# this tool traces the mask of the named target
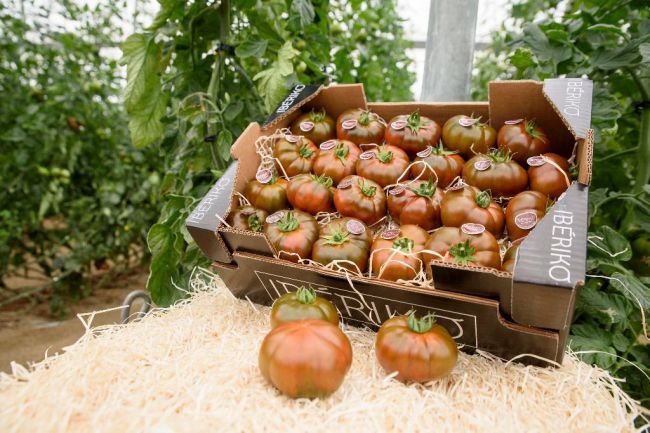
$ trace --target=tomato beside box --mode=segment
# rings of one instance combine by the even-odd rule
[[[502,81],[490,83],[489,102],[401,103],[367,103],[362,85],[296,86],[264,126],[252,122],[232,147],[233,163],[187,219],[187,228],[205,255],[212,260],[217,271],[235,295],[261,304],[271,304],[274,299],[303,285],[314,287],[320,296],[330,299],[338,308],[344,320],[354,325],[377,329],[381,323],[393,316],[416,309],[419,315],[435,313],[439,323],[447,328],[463,350],[481,349],[506,359],[525,354],[536,355],[518,357],[519,362],[547,365],[540,357],[561,363],[577,295],[585,277],[587,225],[587,192],[591,177],[592,133],[590,128],[592,81],[580,78],[562,78],[537,81]],[[441,124],[457,114],[480,116],[497,129],[507,120],[522,118],[533,119],[547,131],[554,152],[569,154],[576,142],[577,179],[521,244],[513,274],[485,268],[468,268],[447,263],[433,262],[427,270],[433,278],[435,288],[416,287],[373,278],[351,276],[353,288],[342,273],[274,258],[274,249],[263,234],[232,229],[220,223],[238,203],[236,192],[242,192],[247,182],[254,179],[260,160],[255,151],[255,140],[291,124],[301,111],[323,106],[334,118],[348,108],[367,107],[386,119],[415,110]]]

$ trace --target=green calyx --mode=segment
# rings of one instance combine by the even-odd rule
[[[442,156],[446,156],[458,154],[458,151],[453,151],[445,149],[443,145],[442,140],[438,141],[438,146],[432,148],[432,155]]]
[[[422,122],[419,110],[416,110],[409,115],[407,119],[407,128],[409,128],[413,133],[417,133],[420,128],[424,126],[423,122]]]
[[[359,179],[358,185],[363,195],[367,196],[368,197],[374,197],[374,196],[376,192],[376,187],[374,186],[369,186],[363,179]]]
[[[397,239],[393,242],[393,249],[404,252],[409,253],[413,250],[414,245],[414,241],[406,237],[402,237]]]
[[[492,200],[492,198],[490,190],[486,190],[480,192],[476,194],[475,199],[476,204],[483,209],[488,208]]]
[[[337,227],[332,230],[329,235],[323,236],[324,241],[328,245],[340,245],[346,242],[349,238],[349,233],[344,229],[342,225],[337,225]]]
[[[347,157],[349,153],[349,149],[345,146],[343,142],[339,142],[336,147],[334,153],[335,155],[341,162],[344,166],[346,163],[346,157]]]
[[[389,163],[392,161],[393,157],[393,153],[390,151],[386,150],[386,146],[380,146],[378,151],[376,155],[377,158],[380,162],[385,163]]]
[[[422,334],[428,332],[432,328],[435,321],[435,317],[433,313],[430,313],[423,317],[419,319],[416,318],[414,311],[408,317],[407,323],[410,330],[414,332]]]
[[[464,242],[460,242],[449,249],[449,253],[453,256],[453,262],[457,264],[465,265],[471,262],[476,262],[477,260],[474,256],[475,252],[476,252],[475,248],[471,246],[469,239]]]
[[[319,183],[328,188],[332,186],[333,184],[333,179],[328,176],[324,175],[319,175],[319,176],[312,174],[311,176],[313,180],[317,181]]]
[[[358,123],[361,125],[365,126],[369,124],[371,120],[371,112],[368,110],[363,110],[358,119]]]
[[[277,225],[278,229],[282,232],[290,232],[295,230],[298,228],[299,224],[298,220],[295,217],[292,212],[288,212],[283,218],[278,221]]]
[[[313,304],[316,299],[316,294],[314,288],[310,287],[301,286],[296,292],[296,296],[299,302],[303,304]]]
[[[262,227],[262,223],[259,217],[256,213],[253,214],[248,217],[247,223],[251,231],[257,232],[261,231]]]
[[[311,158],[314,154],[314,153],[311,149],[310,150],[306,144],[302,144],[299,149],[298,152],[300,157],[303,158]]]
[[[408,188],[413,192],[418,195],[422,197],[428,198],[432,198],[436,191],[436,184],[433,183],[432,179],[429,179],[427,183],[422,183],[416,188]]]
[[[532,137],[534,139],[540,139],[545,137],[544,133],[536,129],[536,124],[534,120],[526,120],[524,126],[526,133]]]
[[[324,108],[322,108],[318,110],[312,109],[309,115],[310,120],[314,122],[321,122],[325,117],[326,113]]]
[[[499,148],[494,150],[487,155],[494,163],[506,163],[512,161],[512,153],[506,148]]]

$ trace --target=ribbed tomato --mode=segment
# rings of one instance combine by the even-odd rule
[[[229,215],[228,222],[231,226],[233,228],[241,230],[248,230],[258,232],[262,230],[264,222],[268,214],[265,210],[257,209],[252,206],[247,205],[234,209],[233,212]]]
[[[477,154],[484,154],[494,147],[497,135],[496,130],[486,123],[481,122],[480,117],[476,117],[463,115],[456,115],[447,120],[443,126],[442,133],[443,143],[449,148],[458,152],[466,158],[470,158]]]
[[[386,129],[385,140],[387,144],[402,148],[411,158],[415,158],[417,153],[427,148],[427,146],[435,146],[439,141],[441,134],[441,128],[435,121],[425,116],[421,116],[418,109],[409,115],[400,115],[393,118]]]
[[[333,212],[333,196],[334,190],[332,187],[332,179],[326,176],[318,176],[311,174],[301,174],[291,179],[288,184],[287,191],[287,198],[291,205],[295,208],[309,213],[315,215],[320,212]]]
[[[386,198],[382,188],[377,183],[359,176],[352,175],[345,178],[340,182],[334,194],[334,203],[337,210],[342,216],[347,216],[359,219],[370,226],[375,223],[385,216],[386,206]]]
[[[337,264],[342,267],[355,271],[365,272],[368,260],[370,246],[372,242],[372,233],[363,222],[352,218],[340,218],[332,221],[321,228],[318,239],[313,246],[312,255],[313,260],[322,264],[327,265],[334,261],[338,260]]]
[[[264,210],[270,214],[278,210],[287,208],[288,206],[286,190],[288,182],[284,178],[279,178],[273,175],[267,183],[261,183],[256,179],[248,182],[244,190],[244,195],[255,208]]]
[[[530,189],[544,193],[552,199],[557,199],[570,186],[571,178],[569,163],[564,157],[554,153],[547,153],[540,156],[528,158],[528,162],[529,166],[528,171],[528,176],[530,185]]]
[[[528,182],[528,177],[526,171],[516,162],[512,160],[509,153],[501,151],[497,151],[484,155],[478,155],[469,160],[465,165],[463,169],[463,177],[466,183],[482,190],[489,190],[494,197],[511,197],[526,189]]]
[[[310,215],[299,210],[282,210],[268,216],[266,222],[264,229],[264,233],[277,252],[279,257],[290,261],[297,262],[301,259],[309,258],[311,253],[312,247],[318,236],[319,226],[316,220]]]
[[[310,398],[325,397],[336,391],[342,383],[351,365],[352,359],[352,348],[348,338],[338,327],[324,320],[297,320],[276,327],[265,337],[262,343],[258,360],[261,373],[265,379],[285,395],[294,398]]]
[[[488,191],[481,191],[475,187],[467,185],[460,188],[446,191],[441,204],[441,219],[443,225],[451,227],[459,227],[466,223],[475,223],[483,225],[490,232],[497,237],[502,235],[505,225],[505,218],[503,210],[492,198]]]
[[[520,245],[523,238],[522,238],[514,242],[507,250],[503,258],[502,270],[510,273],[514,272],[514,268],[516,261],[517,253]]]
[[[371,111],[359,108],[347,109],[337,118],[336,129],[338,138],[348,140],[358,145],[371,143],[382,144],[384,140],[385,128],[385,121],[379,116]]]
[[[319,109],[313,109],[310,111],[302,114],[294,120],[291,126],[292,135],[301,135],[307,138],[317,145],[325,141],[336,138],[335,124],[333,118],[327,114],[323,108]]]
[[[270,315],[272,329],[286,323],[298,320],[315,319],[324,320],[338,326],[339,322],[339,316],[335,306],[329,301],[321,297],[317,296],[315,290],[311,287],[300,286],[296,292],[286,293],[274,301]]]
[[[513,241],[525,237],[536,225],[543,217],[552,203],[545,194],[535,191],[525,191],[518,194],[510,200],[506,208],[506,224],[509,238]]]
[[[321,143],[319,153],[314,162],[313,169],[314,173],[318,175],[324,175],[332,178],[334,184],[338,184],[344,177],[355,173],[355,166],[361,152],[359,148],[352,142],[345,140],[332,140]]]
[[[541,128],[537,126],[533,120],[518,119],[507,121],[500,129],[498,133],[497,140],[499,148],[506,149],[510,151],[513,155],[513,159],[523,165],[529,157],[551,152],[551,145],[549,139]]]
[[[273,155],[276,160],[276,164],[280,173],[284,172],[289,177],[311,172],[314,161],[318,153],[318,149],[314,143],[306,137],[293,135],[287,135],[277,139],[274,145]],[[278,166],[281,165],[282,169]]]
[[[427,180],[432,179],[441,188],[445,188],[451,184],[455,179],[461,176],[465,160],[455,151],[445,150],[441,144],[436,147],[430,147],[418,153],[414,161],[419,163],[414,164],[411,168],[411,175],[413,179]]]
[[[446,376],[452,371],[456,364],[458,356],[458,347],[446,329],[435,323],[432,314],[418,320],[412,312],[409,316],[396,316],[383,323],[378,332],[375,343],[375,350],[378,361],[387,373],[398,372],[396,379],[406,382],[410,381],[423,383]]]
[[[413,280],[422,269],[422,256],[421,252],[428,237],[428,233],[423,229],[415,225],[403,225],[398,229],[385,230],[373,243],[371,247],[371,265],[372,275],[385,279],[394,281],[403,280]]]
[[[356,174],[365,178],[372,180],[383,187],[396,183],[398,179],[404,172],[409,164],[409,159],[407,154],[401,149],[397,147],[388,145],[389,146],[380,146],[362,153],[356,164]]]
[[[440,215],[441,203],[443,199],[443,192],[431,181],[418,180],[405,184],[401,184],[390,189],[387,202],[389,213],[394,220],[400,224],[412,224],[417,225],[426,230],[433,230],[441,225]]]
[[[445,257],[442,260],[461,265],[490,267],[497,269],[501,269],[501,263],[499,245],[495,237],[483,227],[477,224],[466,224],[460,227],[443,227],[433,233],[424,247],[425,251],[432,251]],[[426,264],[431,260],[441,260],[438,255],[425,252],[424,255]]]

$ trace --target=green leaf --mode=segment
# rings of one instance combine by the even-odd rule
[[[242,101],[238,100],[228,105],[224,111],[224,118],[229,121],[233,121],[242,111],[244,109],[244,105]]]
[[[605,225],[598,228],[595,232],[589,233],[589,243],[588,248],[590,255],[618,261],[626,261],[630,260],[632,256],[632,252],[630,244],[626,238],[610,227]]]
[[[173,235],[168,225],[159,223],[155,223],[151,228],[148,233],[147,238],[147,242],[149,249],[153,255],[159,254],[164,249],[166,244],[170,242]]]
[[[153,300],[158,306],[165,307],[169,306],[186,295],[175,287],[174,283],[179,284],[177,267],[181,257],[180,253],[174,248],[174,239],[168,239],[161,247],[159,254],[153,256],[150,267],[150,274],[147,283],[147,288],[150,292]]]
[[[551,43],[545,33],[540,28],[538,25],[531,23],[524,24],[524,36],[523,40],[531,49],[534,54],[541,60],[547,61],[552,59],[556,64],[569,59],[572,57],[572,49],[568,46],[556,46]]]
[[[600,48],[594,52],[591,58],[591,63],[593,67],[608,71],[633,66],[637,64],[640,58],[639,48],[640,42],[634,41],[622,47],[616,48]]]
[[[254,57],[260,57],[264,56],[267,48],[268,42],[265,40],[250,40],[250,39],[241,43],[235,50],[236,55],[241,58]]]
[[[315,12],[313,6],[309,0],[293,0],[291,7],[292,11],[297,13],[300,19],[300,23],[303,28],[308,25],[314,20]]]
[[[296,57],[300,53],[298,50],[294,49],[290,41],[287,41],[280,49],[278,52],[278,68],[283,75],[286,76],[293,73],[293,66],[292,59]]]
[[[604,280],[597,278],[590,278],[581,291],[578,300],[576,309],[598,319],[598,321],[606,325],[617,324],[623,327],[628,327],[628,319],[627,302],[625,298],[618,294],[610,293],[600,290]]]
[[[612,280],[610,282],[611,286],[617,290],[637,307],[647,311],[650,306],[650,288],[646,286],[637,278],[631,274],[624,274],[616,272],[611,275]]]
[[[569,344],[572,350],[578,352],[596,352],[590,353],[579,354],[580,358],[585,362],[591,364],[595,364],[603,368],[611,367],[616,361],[616,352],[612,345],[612,339],[605,329],[589,323],[574,325],[571,329],[571,334],[569,337]]]
[[[626,33],[621,30],[620,26],[609,24],[603,23],[600,23],[589,26],[586,31],[597,32],[607,32],[614,33],[625,38],[629,37]]]
[[[142,148],[152,143],[161,138],[164,132],[164,125],[160,119],[165,115],[168,98],[160,93],[161,89],[159,88],[150,93],[149,98],[143,100],[129,112],[130,116],[129,127],[132,142],[137,148]]]
[[[642,57],[642,63],[645,65],[649,65],[650,67],[650,42],[642,43],[639,47],[639,51]]]
[[[529,49],[523,48],[517,48],[514,53],[510,56],[509,60],[512,65],[515,66],[520,74],[522,73],[527,69],[533,67],[537,65],[537,63],[534,59],[533,54]]]
[[[220,156],[223,161],[228,161],[230,158],[230,150],[233,140],[232,134],[229,130],[225,129],[219,133],[217,141],[217,150]]]
[[[622,115],[620,109],[620,105],[614,96],[601,87],[597,87],[597,90],[594,92],[592,106],[592,122],[601,134],[604,130],[613,130],[616,126],[617,121]]]
[[[285,97],[288,89],[288,78],[293,72],[293,67],[292,60],[299,52],[292,47],[291,42],[287,41],[279,50],[277,60],[268,68],[255,75],[253,79],[258,82],[258,89],[264,100],[266,109],[269,112]]]

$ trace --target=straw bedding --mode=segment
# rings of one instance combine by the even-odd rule
[[[169,309],[157,311],[138,323],[89,329],[86,335],[60,355],[49,357],[28,369],[15,365],[13,374],[0,376],[0,432],[125,432],[129,431],[168,432],[234,431],[247,432],[323,431],[328,432],[426,431],[447,432],[553,432],[578,431],[601,432],[634,431],[633,421],[640,408],[622,392],[608,373],[580,362],[570,354],[560,369],[543,369],[495,360],[487,355],[461,355],[457,367],[448,378],[425,386],[406,386],[386,376],[376,361],[373,350],[374,333],[350,327],[344,329],[352,342],[354,353],[353,365],[341,388],[327,400],[292,400],[285,398],[264,382],[256,367],[259,344],[269,329],[268,309],[232,297],[220,280],[202,270],[191,282],[196,293],[186,302]],[[86,322],[93,320],[91,316],[80,318]]]

